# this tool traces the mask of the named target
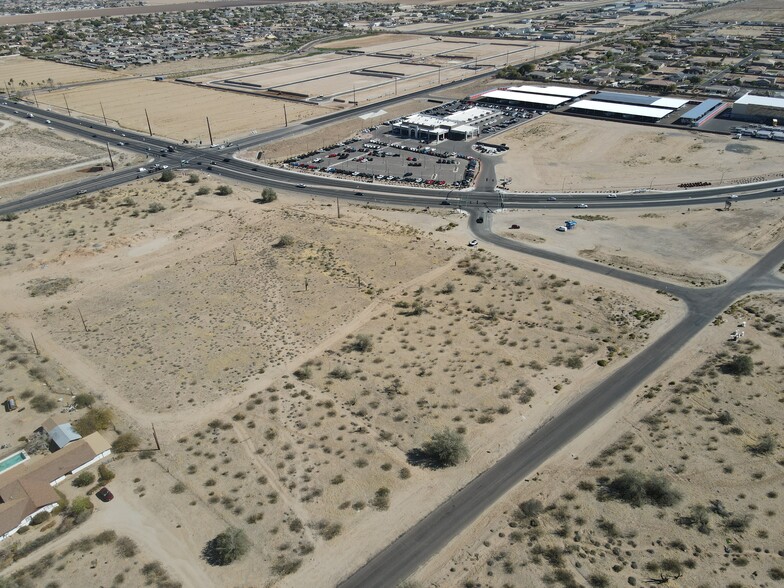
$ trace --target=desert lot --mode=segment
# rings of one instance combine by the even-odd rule
[[[738,140],[730,137],[684,130],[659,129],[617,122],[555,115],[548,115],[493,137],[493,143],[506,143],[510,148],[496,168],[497,177],[512,177],[510,189],[516,191],[620,191],[640,188],[671,189],[684,182],[708,181],[717,186],[722,180],[725,184],[758,178],[781,177],[780,159],[784,154],[784,143],[752,139]]]
[[[779,22],[784,21],[784,8],[778,0],[746,0],[746,1],[714,9],[701,14],[695,18],[702,21],[723,22],[752,21]]]
[[[683,312],[678,303],[660,294],[619,287],[528,259],[511,259],[466,250],[467,233],[454,215],[348,206],[338,221],[331,203],[287,195],[271,205],[252,204],[258,192],[238,185],[230,196],[215,196],[215,178],[182,176],[167,185],[151,179],[62,205],[25,213],[4,227],[3,316],[22,352],[31,353],[30,332],[50,365],[59,366],[77,380],[68,388],[89,391],[116,412],[116,428],[134,430],[149,448],[153,423],[164,450],[150,458],[127,456],[115,462],[117,502],[102,506],[81,532],[100,532],[101,514],[121,505],[149,519],[151,541],[176,534],[180,548],[155,554],[176,579],[182,558],[192,558],[196,575],[188,585],[209,585],[219,577],[239,585],[245,577],[284,578],[283,585],[311,585],[326,576],[331,584],[362,558],[358,543],[375,550],[488,465],[537,426],[672,323]],[[473,457],[465,466],[444,472],[408,464],[408,453],[446,425],[465,433]],[[228,524],[244,529],[252,540],[254,557],[220,572],[198,560],[202,545]],[[9,440],[29,433],[30,419],[15,424]],[[132,526],[118,522],[118,532],[134,535]]]
[[[0,57],[0,77],[4,83],[14,82],[13,86],[20,90],[24,90],[28,86],[20,83],[24,81],[36,90],[40,86],[48,89],[52,83],[55,87],[65,84],[115,78],[119,78],[123,75],[109,70],[74,66],[43,60],[28,58],[16,55]]]

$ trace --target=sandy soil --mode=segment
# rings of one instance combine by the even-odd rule
[[[778,162],[784,152],[784,145],[771,141],[733,139],[728,136],[711,135],[694,131],[659,129],[615,122],[554,115],[547,115],[532,122],[492,137],[493,142],[507,144],[510,148],[496,168],[497,177],[512,177],[510,189],[516,191],[574,191],[578,190],[615,191],[642,188],[672,188],[683,182],[709,181],[717,185],[723,180],[724,184],[764,177],[780,177],[781,171]]]
[[[123,127],[146,132],[145,107],[148,111],[154,133],[180,141],[186,138],[192,141],[209,141],[205,118],[209,116],[214,140],[218,142],[234,137],[247,135],[252,131],[263,131],[282,126],[284,121],[283,103],[276,100],[202,88],[180,83],[135,79],[109,84],[73,88],[65,92],[71,109],[97,119],[101,117],[101,102],[108,118]],[[297,103],[286,103],[289,123],[329,112],[325,108]],[[63,106],[62,92],[57,91],[39,97],[39,101],[59,108]],[[138,96],[144,96],[144,101],[140,102]]]
[[[780,448],[768,455],[756,456],[748,449],[779,427],[781,416],[781,296],[751,297],[734,306],[721,325],[709,327],[665,368],[624,403],[569,446],[482,517],[467,532],[414,576],[425,585],[462,585],[471,581],[494,587],[498,581],[524,586],[569,585],[569,581],[596,586],[644,585],[667,576],[677,586],[774,586],[780,579],[782,542]],[[632,507],[616,501],[597,502],[597,488],[624,470],[634,470],[666,480],[682,496],[673,507]],[[756,364],[752,377],[735,378],[716,368],[735,353],[750,353]],[[534,517],[522,515],[519,505],[528,500],[541,501],[545,513]],[[727,343],[727,334],[744,321],[747,340],[740,345]],[[705,509],[705,527],[701,530],[689,520],[696,505]],[[720,501],[729,514],[719,515],[714,501]]]
[[[24,81],[36,88],[40,85],[46,87],[50,86],[49,78],[57,86],[64,84],[122,77],[117,72],[101,69],[96,69],[62,64],[51,61],[32,59],[20,56],[6,56],[0,58],[0,69],[2,81],[8,83],[13,79],[15,88],[24,90],[26,86],[20,86],[20,82]]]
[[[18,179],[36,173],[52,170],[71,165],[91,161],[106,155],[105,150],[93,143],[73,138],[55,131],[41,124],[9,118],[0,117],[0,123],[5,125],[0,130],[0,139],[4,146],[0,159],[0,187],[10,180]]]
[[[740,202],[728,212],[723,207],[659,208],[652,212],[621,210],[523,211],[509,211],[496,216],[494,224],[495,231],[507,237],[520,240],[539,247],[585,258],[688,285],[713,285],[734,278],[750,266],[774,244],[781,240],[784,230],[784,214],[778,200]],[[577,220],[577,228],[564,234],[554,230],[567,219]],[[508,229],[513,224],[519,224],[520,230]]]

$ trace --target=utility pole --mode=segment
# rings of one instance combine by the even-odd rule
[[[37,108],[40,108],[35,92],[32,86],[31,87],[31,91]]]
[[[213,137],[211,131],[210,123],[209,121],[209,117],[206,117],[206,121],[210,140],[210,144],[211,146],[214,145]]]
[[[394,77],[395,91],[395,95],[398,95],[398,86],[397,84],[398,80],[397,76]],[[440,73],[440,70],[439,71]]]
[[[336,197],[337,207],[337,218],[340,219],[340,208],[339,197]]]
[[[357,105],[356,92],[356,86],[354,83],[353,88],[353,102],[355,106]]]
[[[235,267],[238,263],[236,251],[236,246],[234,245],[232,245],[233,251],[233,265],[235,265]]]
[[[77,310],[82,323],[84,328],[85,332],[89,332],[88,327],[87,329],[86,323],[84,319],[80,309],[77,306]]]
[[[71,117],[71,111],[68,104],[67,99],[67,98],[64,93],[64,95],[63,96],[67,111],[69,117],[70,115]]]
[[[151,128],[150,120],[148,114],[146,107],[144,110],[150,136],[152,137],[153,135]]]
[[[289,126],[288,125],[287,112],[286,108],[286,104],[284,102],[283,107],[284,117],[285,127]]]
[[[104,109],[102,103],[103,102],[99,102],[104,122],[104,123],[107,127],[108,125]]]
[[[8,86],[7,82],[4,82],[6,93],[6,94],[9,99],[11,98],[11,94],[9,89]]]
[[[305,291],[308,291],[308,284],[309,286],[308,278],[305,278],[304,281],[304,285]]]
[[[113,172],[115,169],[115,167],[113,161],[112,155],[110,149],[109,143],[107,142],[106,144],[111,166]]]
[[[40,355],[40,352],[36,342],[33,334],[31,332],[31,337],[32,341],[35,351],[36,355]]]

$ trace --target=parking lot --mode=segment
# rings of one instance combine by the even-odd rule
[[[450,140],[434,143],[419,139],[403,138],[394,134],[392,125],[401,119],[392,120],[364,130],[360,136],[286,160],[285,165],[310,173],[348,176],[367,182],[397,183],[450,188],[465,188],[471,185],[478,171],[478,161],[472,153],[472,145],[508,128],[539,116],[539,112],[499,105],[480,105],[498,113],[477,125],[480,137],[468,141]],[[421,114],[444,117],[476,105],[466,101],[455,101],[425,110]],[[490,152],[483,147],[479,151]]]

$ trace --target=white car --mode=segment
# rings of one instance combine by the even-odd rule
[[[609,198],[614,199],[618,197],[619,196],[615,193],[610,193],[605,197]]]
[[[773,192],[784,192],[784,187],[778,187],[773,189]]]
[[[300,183],[296,185],[296,187],[301,188],[305,188],[308,186],[304,185],[306,184]]]
[[[475,240],[471,240],[468,244],[469,247],[474,247],[478,246],[478,240],[474,239]]]
[[[576,208],[582,208],[580,209],[588,208],[588,205],[583,203],[576,205]]]
[[[144,172],[148,170],[144,167],[139,167],[138,170],[140,172]]]
[[[734,194],[733,194],[728,197],[728,198],[732,200],[734,200],[738,198],[738,195]]]
[[[46,124],[51,124],[51,120],[47,119],[45,120]]]
[[[562,225],[563,226],[558,226],[556,229],[556,231],[562,232],[566,232],[568,230],[567,227]]]

